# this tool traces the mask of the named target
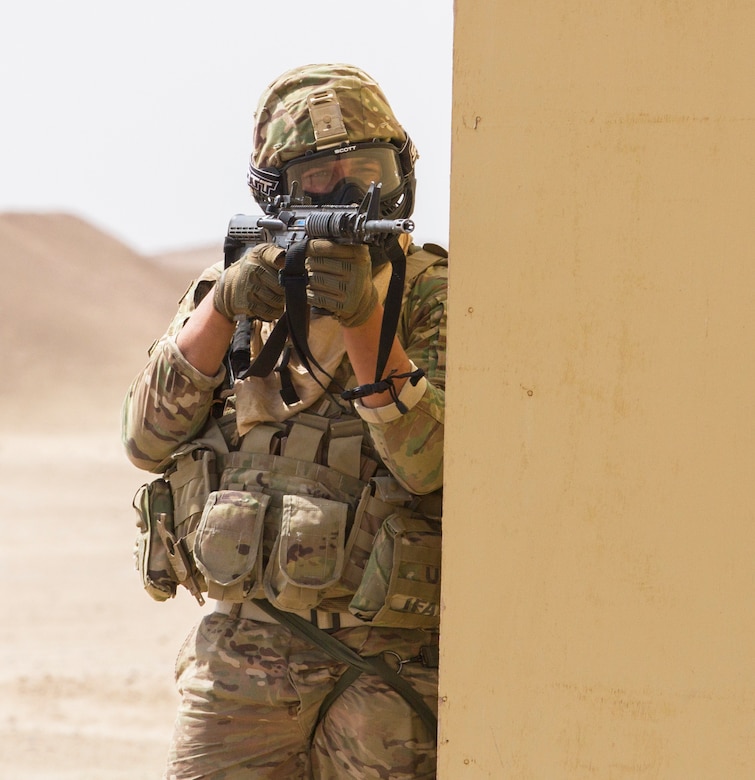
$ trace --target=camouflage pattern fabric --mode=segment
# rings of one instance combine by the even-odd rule
[[[348,608],[355,615],[376,625],[432,627],[437,624],[440,614],[441,537],[440,524],[419,518],[408,518],[394,515],[386,519],[376,537],[363,579]]]
[[[315,733],[312,754],[308,756],[308,744],[321,702],[347,667],[276,624],[265,624],[215,613],[206,616],[185,642],[177,663],[177,681],[182,695],[165,780],[247,780],[260,777],[280,780],[354,778],[418,779],[435,777],[435,738],[408,704],[379,677],[361,675],[334,703]],[[362,627],[337,630],[334,636],[364,656],[382,655],[396,669],[398,660],[413,659],[401,667],[401,673],[425,699],[429,707],[437,714],[437,670],[424,667],[417,659],[422,646],[437,646],[438,634],[421,630],[401,630]]]
[[[186,360],[175,344],[175,337],[203,296],[209,291],[220,276],[223,266],[222,261],[204,271],[181,298],[177,311],[163,336],[150,347],[147,363],[131,384],[122,408],[122,439],[128,459],[137,467],[148,471],[161,473],[170,462],[170,457],[179,445],[197,437],[206,424],[212,406],[215,389],[221,385],[225,377],[225,368],[221,368],[216,376],[209,377],[201,373]]]
[[[311,755],[307,755],[309,734],[322,701],[343,672],[345,667],[276,624],[259,623],[215,613],[205,616],[182,648],[177,665],[177,679],[182,696],[166,779],[247,780],[251,778],[435,778],[435,743],[416,712],[379,677],[362,676],[338,698],[317,730]],[[386,467],[411,492],[421,496],[442,486],[447,267],[439,257],[437,264],[420,273],[406,288],[397,335],[412,361],[427,372],[427,389],[407,413],[387,422],[364,424]],[[188,363],[176,346],[175,335],[218,277],[221,265],[215,265],[190,287],[165,335],[151,348],[148,362],[132,384],[123,407],[123,437],[128,457],[138,467],[155,472],[163,471],[178,448],[202,435],[213,403],[214,390],[225,380],[222,368],[215,377],[204,376]],[[385,658],[416,659],[421,646],[437,643],[437,634],[428,630],[363,626],[336,631],[336,636],[364,656],[386,653]],[[414,661],[403,666],[402,673],[436,712],[437,672]],[[351,367],[346,357],[334,376],[343,388],[356,384]]]
[[[439,262],[419,275],[405,294],[397,335],[411,360],[426,372],[428,384],[425,394],[409,412],[388,423],[369,423],[369,434],[384,464],[405,487],[417,495],[431,492],[442,486],[445,370],[447,266],[439,257]],[[202,287],[217,278],[220,268],[216,265],[203,274],[198,283],[192,286],[179,304],[179,309],[167,332],[152,348],[148,363],[131,385],[123,406],[123,440],[128,457],[137,467],[154,472],[162,471],[179,445],[198,437],[205,425],[213,400],[213,391],[223,382],[224,370],[214,377],[204,376],[185,360],[175,344],[175,336],[196,304]],[[334,378],[345,387],[357,384],[346,357]]]
[[[443,483],[443,433],[444,429],[447,309],[446,305],[448,270],[446,263],[434,265],[418,277],[405,297],[398,327],[398,338],[411,361],[425,371],[428,379],[428,389],[415,407],[408,413],[389,423],[370,425],[370,434],[374,445],[382,460],[399,482],[411,492],[424,495],[441,487]]]
[[[268,166],[281,167],[285,162],[303,155],[308,151],[316,151],[315,137],[307,100],[314,90],[333,89],[336,93],[349,143],[370,142],[374,140],[394,141],[400,149],[406,140],[406,133],[395,117],[386,97],[377,83],[361,69],[345,64],[325,64],[298,67],[285,73],[273,82],[261,96],[256,113],[253,162],[260,169]]]

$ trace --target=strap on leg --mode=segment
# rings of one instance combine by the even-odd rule
[[[279,610],[266,600],[256,598],[253,602],[282,625],[290,629],[293,633],[318,647],[335,659],[352,667],[360,673],[378,675],[396,691],[413,708],[435,739],[437,739],[437,718],[420,694],[413,688],[409,682],[397,673],[380,657],[363,657],[331,635],[297,615]],[[359,676],[355,673],[349,684]],[[337,695],[330,703],[336,700]]]

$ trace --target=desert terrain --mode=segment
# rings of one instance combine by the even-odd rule
[[[154,603],[142,589],[132,562],[136,518],[130,502],[137,488],[153,476],[135,469],[124,457],[120,442],[120,404],[131,380],[144,363],[148,346],[163,330],[193,275],[222,254],[222,235],[217,246],[147,258],[74,216],[63,214],[0,214],[0,262],[2,269],[0,331],[4,369],[0,381],[0,580],[5,601],[4,618],[0,623],[0,780],[143,780],[160,778],[177,700],[172,678],[175,655],[201,610],[185,590],[168,603]]]

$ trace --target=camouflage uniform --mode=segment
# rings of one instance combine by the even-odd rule
[[[321,703],[346,667],[277,625],[238,620],[216,613],[206,616],[181,649],[177,664],[177,681],[183,694],[166,779],[205,778],[224,780],[319,778],[390,778],[394,780],[435,777],[435,742],[410,706],[378,677],[361,676],[336,700],[316,733],[310,753],[308,739]],[[368,657],[385,651],[387,657],[414,658],[420,646],[430,642],[427,632],[360,627],[343,629],[335,633],[339,639]],[[401,673],[425,699],[428,705],[437,711],[437,672],[416,662],[405,665]]]
[[[370,436],[384,463],[395,477],[412,493],[425,494],[442,487],[447,274],[447,264],[438,256],[438,262],[419,276],[405,295],[397,335],[409,358],[427,373],[426,392],[406,415],[394,413],[390,422],[381,422],[379,413],[364,412],[372,421],[368,423]],[[205,271],[184,296],[166,334],[150,348],[150,361],[132,384],[124,404],[123,435],[128,458],[139,468],[155,472],[163,471],[178,445],[199,436],[207,421],[214,399],[214,391],[225,379],[224,368],[214,377],[205,376],[188,363],[175,345],[175,337],[195,306],[219,276],[221,268],[219,264]],[[357,384],[346,357],[335,377],[343,387]]]
[[[185,641],[177,660],[176,677],[182,697],[165,777],[169,780],[265,778],[435,778],[435,739],[413,709],[378,676],[363,674],[339,696],[313,734],[320,705],[347,667],[277,623],[256,621],[216,611],[204,617]],[[359,408],[376,459],[415,497],[442,490],[447,264],[440,258],[406,285],[397,335],[409,358],[427,374],[410,396],[407,413],[401,415],[393,404],[378,410]],[[156,473],[164,470],[180,445],[200,437],[206,429],[218,387],[224,382],[225,370],[212,377],[201,374],[180,354],[174,339],[191,312],[220,276],[220,263],[204,272],[183,298],[166,334],[151,347],[147,365],[132,383],[123,409],[123,437],[128,456],[136,466]],[[366,657],[380,655],[394,665],[437,713],[437,670],[419,664],[420,647],[438,645],[437,629],[401,628],[366,624],[332,631],[339,640]],[[356,384],[347,356],[333,376],[342,388]]]

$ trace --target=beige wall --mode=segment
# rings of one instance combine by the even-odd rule
[[[755,293],[755,5],[750,2],[489,0],[456,0],[451,231],[452,264],[449,337],[440,778],[726,779],[755,777],[755,505],[753,501]]]

